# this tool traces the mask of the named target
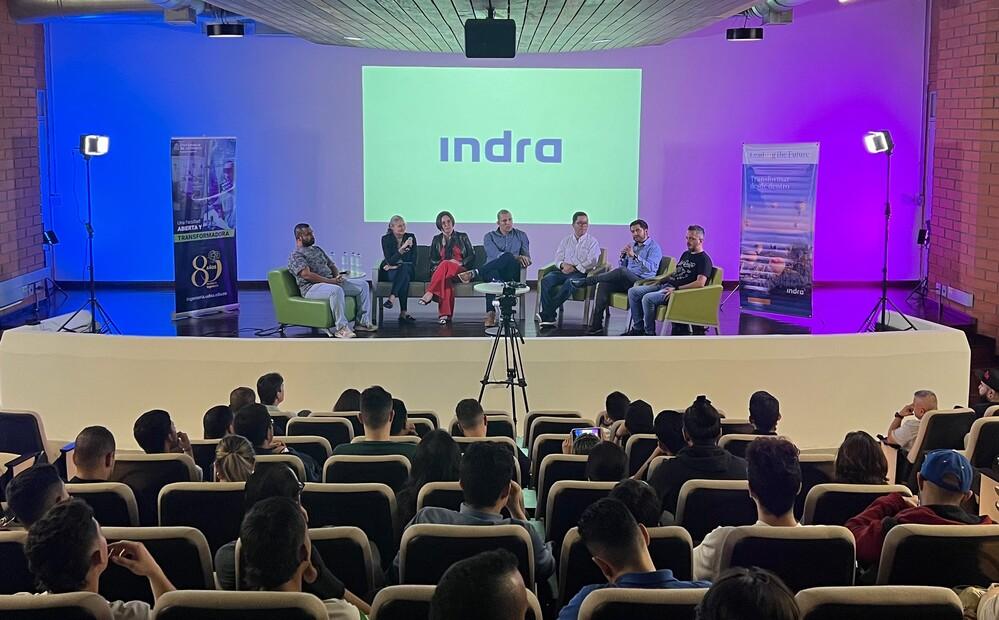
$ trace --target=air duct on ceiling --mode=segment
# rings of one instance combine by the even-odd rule
[[[775,25],[791,23],[791,17],[793,8],[810,0],[764,0],[746,10],[741,14],[751,17],[757,17],[762,19],[765,24]]]
[[[8,9],[12,18],[19,23],[35,23],[59,19],[85,18],[111,16],[134,17],[151,17],[162,18],[163,11],[192,8],[199,13],[205,9],[202,0],[7,0]]]

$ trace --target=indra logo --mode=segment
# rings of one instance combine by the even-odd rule
[[[550,164],[562,164],[562,138],[544,138],[534,141],[530,138],[520,138],[514,144],[511,130],[505,130],[501,136],[487,139],[483,148],[478,139],[469,137],[440,137],[440,162],[480,162],[483,153],[487,162],[496,163],[525,163],[531,156],[536,162]]]

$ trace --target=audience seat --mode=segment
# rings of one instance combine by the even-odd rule
[[[131,453],[127,454],[118,452],[116,458],[110,481],[123,483],[131,488],[138,504],[140,524],[144,526],[157,526],[158,499],[161,489],[171,483],[190,482],[201,482],[201,477],[193,460],[185,454],[145,454]]]
[[[347,420],[351,425],[353,433],[352,437],[363,435],[364,431],[363,425],[360,419],[360,411],[354,411],[332,412],[326,411],[314,411],[309,417],[328,419],[331,418],[341,418]]]
[[[408,410],[407,415],[407,419],[410,421],[416,422],[416,420],[427,420],[431,425],[433,430],[441,428],[440,425],[439,417],[436,411],[430,410],[412,409],[414,410]]]
[[[28,567],[27,559],[24,554],[24,546],[27,536],[27,531],[21,530],[19,531],[0,531],[0,575],[0,595],[9,595],[21,592],[33,592],[35,588],[35,580]]]
[[[801,522],[805,525],[844,525],[851,518],[861,513],[877,498],[895,492],[908,496],[913,495],[905,485],[869,485],[828,483],[814,486],[808,493],[806,498]]]
[[[326,439],[331,449],[335,449],[338,445],[351,442],[355,435],[351,421],[343,418],[314,414],[307,417],[295,418],[289,421],[287,429],[287,438],[299,436],[318,436]],[[363,427],[360,433],[363,434]]]
[[[487,424],[486,432],[488,437],[507,437],[516,442],[516,434],[512,417],[506,414],[494,414],[486,416]],[[454,437],[464,437],[462,430],[456,418],[450,425],[450,434]]]
[[[139,516],[137,503],[132,489],[125,484],[113,482],[93,483],[69,484],[65,486],[67,493],[72,497],[81,499],[90,505],[94,512],[94,517],[102,526],[115,527],[139,526]]]
[[[741,458],[745,458],[745,454],[749,444],[760,436],[754,434],[736,433],[735,432],[723,434],[719,440],[718,445],[733,455]]]
[[[49,440],[46,436],[43,422],[40,415],[34,411],[5,409],[0,409],[0,453],[6,453],[18,455],[41,452],[45,454],[45,462],[54,463],[58,457],[60,447],[67,442]]]
[[[335,455],[326,460],[323,471],[323,481],[327,483],[381,483],[387,485],[396,492],[400,490],[408,479],[410,470],[410,461],[405,456],[399,455],[369,456],[341,455]]]
[[[298,456],[288,453],[280,454],[259,454],[255,456],[254,471],[263,470],[269,467],[288,467],[294,472],[299,481],[306,482],[306,476],[304,463]]]
[[[679,495],[675,522],[689,532],[696,546],[708,533],[719,526],[753,525],[757,520],[757,511],[755,503],[749,495],[748,481],[738,480],[689,480],[682,485]]]
[[[584,599],[578,616],[578,620],[619,620],[625,618],[629,620],[695,620],[697,606],[706,593],[708,589],[668,589],[664,590],[620,588],[605,588],[591,593]]]
[[[521,472],[520,463],[518,455],[520,449],[512,438],[505,436],[489,436],[482,438],[470,438],[459,436],[453,438],[463,455],[469,445],[478,442],[486,442],[501,443],[505,445],[510,449],[513,456],[513,463],[514,471],[512,479],[520,483],[526,480],[523,476],[524,472]]]
[[[387,587],[379,591],[375,597],[372,606],[371,620],[429,620],[430,603],[435,590],[435,586],[429,585],[397,585]],[[526,591],[528,602],[528,608],[526,620],[542,620],[542,611],[538,599],[528,587]]]
[[[532,423],[536,418],[543,417],[581,418],[583,417],[579,411],[573,410],[542,410],[536,409],[528,413],[524,422],[524,431],[522,436],[526,443]]]
[[[327,438],[320,436],[299,435],[295,436],[284,436],[279,439],[282,443],[293,449],[309,456],[317,463],[324,463],[332,454],[332,446]]]
[[[794,512],[796,518],[800,521],[803,515],[806,498],[811,489],[818,485],[832,483],[835,479],[835,454],[800,454],[799,459],[802,476],[801,488],[796,498]]]
[[[297,414],[292,412],[270,411],[270,417],[273,428],[273,433],[275,437],[283,437],[287,431],[287,425],[290,420],[296,418]]]
[[[980,418],[974,422],[970,431],[969,439],[965,453],[974,468],[991,469],[995,467],[999,458],[999,417],[993,416]]]
[[[784,527],[758,526],[746,526],[734,529],[726,538],[720,554],[720,573],[732,567],[760,567],[777,574],[791,590],[796,592],[807,588],[825,586],[853,586],[856,557],[854,538],[850,531],[841,526]]]
[[[795,597],[801,612],[801,620],[866,620],[874,618],[878,620],[961,620],[964,616],[961,601],[955,592],[948,588],[919,586],[854,586],[850,587],[820,587],[799,591]]]
[[[367,535],[360,528],[352,526],[313,528],[309,530],[310,540],[322,557],[324,562],[333,574],[344,583],[346,589],[360,597],[365,598],[374,591],[375,583],[371,548]]]
[[[360,528],[377,547],[383,566],[388,568],[398,549],[398,525],[396,521],[396,502],[394,492],[386,485],[377,483],[357,484],[332,484],[306,483],[300,499],[308,514],[310,528],[333,526],[354,526]]]
[[[421,438],[428,433],[438,429],[433,424],[432,420],[425,418],[415,417],[417,418],[410,417],[409,420],[413,425],[415,431]]]
[[[283,620],[328,620],[328,614],[321,600],[313,595],[305,593],[226,591],[176,591],[165,593],[157,602],[154,611],[155,620],[270,620],[277,617]]]
[[[635,474],[658,447],[658,439],[656,435],[652,434],[635,434],[628,437],[625,447],[628,463],[628,475],[630,476]]]
[[[545,526],[545,540],[552,541],[552,552],[555,557],[559,557],[561,545],[567,532],[578,524],[579,518],[588,506],[600,499],[606,497],[617,483],[613,482],[596,482],[563,480],[557,482],[551,487],[547,499]]]
[[[531,475],[531,480],[536,484],[540,476],[540,467],[546,457],[553,454],[562,454],[562,443],[571,435],[554,433],[541,435],[536,438],[532,448],[528,453],[530,457],[531,466],[532,470]]]
[[[734,419],[724,418],[721,420],[722,432],[722,436],[730,434],[739,434],[750,435],[755,431],[755,427],[750,423],[748,419]],[[684,411],[681,407],[678,411]]]
[[[999,582],[999,525],[927,525],[905,524],[893,527],[885,538],[880,561],[877,580],[878,585],[920,585],[950,587],[969,585],[987,587],[992,583]]]
[[[146,527],[132,528],[102,527],[102,532],[109,544],[121,540],[141,542],[156,561],[172,584],[178,589],[211,590],[215,588],[211,555],[206,538],[202,533],[192,527]],[[146,577],[136,575],[124,567],[110,563],[100,578],[99,593],[108,600],[141,600],[151,604],[155,601]]]
[[[654,458],[650,464],[645,474],[644,480],[648,481],[652,479],[653,474],[659,466],[660,466],[668,459],[673,458],[672,456],[662,455]]]
[[[201,468],[204,481],[214,481],[213,469],[216,455],[216,450],[220,439],[190,439],[193,454],[193,458],[197,466]]]
[[[14,596],[10,595],[0,596],[0,618],[7,620],[113,620],[108,602],[98,594],[87,592],[64,593],[41,596]]]
[[[579,535],[577,526],[567,532],[560,552],[559,569],[559,605],[564,607],[585,585],[606,583],[606,579],[595,563]],[[649,551],[657,570],[670,569],[678,580],[690,580],[692,576],[692,562],[693,548],[690,536],[683,528],[672,526],[648,528],[650,538]]]
[[[397,436],[388,436],[387,441],[402,443],[409,443],[418,444],[421,439],[419,436],[407,435],[399,435]],[[363,443],[369,439],[364,435],[354,436],[351,443]]]
[[[570,434],[572,429],[579,428],[594,427],[595,423],[591,420],[582,418],[551,416],[538,416],[532,420],[531,425],[528,430],[528,441],[526,445],[529,452],[533,452],[534,443],[541,436],[547,434]]]
[[[464,495],[459,482],[439,482],[427,482],[420,488],[417,499],[417,511],[425,507],[438,507],[458,511],[462,502],[464,501]]]
[[[186,526],[195,528],[205,536],[212,555],[222,546],[234,540],[238,537],[244,511],[244,482],[189,482],[169,484],[162,489],[159,498],[159,525],[164,526]]]
[[[517,557],[520,571],[526,585],[534,585],[534,552],[531,538],[525,527],[515,524],[483,526],[471,525],[417,524],[407,527],[403,533],[400,549],[399,581],[403,584],[435,585],[452,564],[481,552],[497,549],[507,549]]]
[[[548,494],[552,486],[560,480],[571,480],[586,481],[586,464],[588,459],[588,455],[567,455],[559,453],[546,456],[541,464],[538,478],[535,486],[537,490],[537,506],[535,518],[544,519]]]
[[[896,465],[896,478],[893,482],[908,485],[914,492],[916,489],[916,473],[921,467],[925,454],[930,451],[938,449],[964,450],[964,437],[969,433],[976,418],[974,410],[967,408],[957,408],[950,410],[937,410],[927,412],[921,420],[918,433],[909,452],[899,451],[895,459]],[[888,447],[889,453],[894,450]]]

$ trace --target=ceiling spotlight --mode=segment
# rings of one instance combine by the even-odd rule
[[[240,23],[217,23],[206,25],[206,33],[209,38],[236,38],[243,37],[245,32],[244,24]]]
[[[351,36],[343,36],[344,40],[351,41],[363,41],[364,39],[363,37]]]
[[[591,44],[602,44],[611,42],[611,39],[599,39],[591,42],[593,43]]]
[[[741,42],[758,41],[762,41],[764,36],[763,28],[757,27],[741,27],[739,28],[730,28],[726,30],[726,39],[729,41]]]

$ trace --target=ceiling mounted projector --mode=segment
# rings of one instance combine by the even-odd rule
[[[236,38],[244,36],[245,28],[243,23],[216,23],[206,25],[206,33],[209,38]]]
[[[514,58],[516,53],[516,25],[513,19],[494,19],[494,10],[490,2],[488,17],[484,19],[467,19],[464,24],[465,38],[465,54],[467,58]]]
[[[764,36],[763,28],[757,27],[742,27],[740,28],[730,28],[726,30],[726,37],[728,41],[744,42],[753,41],[762,41]]]

